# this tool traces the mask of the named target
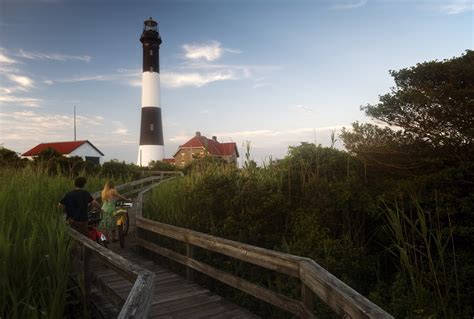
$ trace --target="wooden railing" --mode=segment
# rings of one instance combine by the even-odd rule
[[[134,181],[119,185],[115,187],[118,191],[123,192],[128,196],[139,193],[145,188],[154,184],[162,180],[172,177],[178,176],[182,176],[184,174],[179,171],[154,171],[152,176]],[[100,198],[101,191],[98,191],[94,193],[91,195],[96,199]]]
[[[159,186],[164,180],[138,193],[137,200],[136,222],[137,232],[137,245],[142,248],[153,252],[186,266],[188,279],[192,280],[192,270],[195,270],[277,307],[303,318],[314,318],[313,307],[314,296],[318,297],[337,314],[344,318],[393,318],[392,316],[340,280],[323,268],[313,260],[293,255],[278,252],[213,236],[195,231],[154,221],[144,218],[142,214],[144,194],[154,187]],[[193,250],[194,246],[218,253],[299,279],[301,284],[301,300],[294,299],[213,267],[193,258]],[[185,244],[186,248],[186,256],[147,240],[142,236],[143,230],[174,239]]]
[[[79,249],[79,254],[73,254],[75,263],[79,264],[83,293],[83,301],[86,311],[90,310],[88,306],[90,302],[90,290],[92,284],[103,292],[120,311],[118,318],[144,318],[148,317],[149,312],[153,297],[154,277],[153,273],[125,259],[119,255],[91,240],[74,229],[70,228],[69,233]],[[125,300],[115,292],[109,289],[94,273],[90,271],[90,261],[92,256],[96,256],[100,261],[115,271],[133,284],[132,288]],[[154,176],[120,185],[115,187],[129,196],[140,192],[144,189],[148,189],[154,184],[172,176],[179,176],[182,172],[161,172]],[[100,197],[100,191],[93,194],[94,199]]]
[[[134,284],[127,298],[122,305],[118,318],[144,318],[148,316],[149,311],[153,297],[154,277],[153,273],[135,264],[130,262],[119,255],[87,238],[82,234],[71,228],[70,235],[75,241],[80,248],[81,252],[79,259],[81,266],[81,273],[82,279],[84,304],[86,308],[90,301],[90,286],[96,279],[94,274],[89,270],[91,257],[96,256],[106,265]],[[105,295],[110,294],[108,290]],[[118,303],[122,303],[119,299]]]

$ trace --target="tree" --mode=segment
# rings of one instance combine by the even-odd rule
[[[17,153],[13,151],[3,147],[0,147],[0,165],[5,167],[10,166],[15,166],[13,167],[19,166],[23,163],[24,163]],[[26,162],[29,160],[25,160]]]
[[[420,63],[413,67],[390,72],[395,81],[395,87],[388,93],[380,96],[378,104],[368,104],[361,108],[368,116],[389,126],[381,127],[377,125],[354,123],[352,131],[344,129],[341,135],[344,144],[348,150],[361,156],[370,161],[399,168],[412,169],[417,169],[433,161],[433,154],[438,158],[453,160],[465,160],[471,156],[472,152],[474,133],[474,51],[467,50],[462,56],[450,59]]]
[[[47,161],[56,158],[62,157],[62,155],[56,150],[50,147],[47,148],[41,151],[35,159],[35,160],[40,161]]]
[[[150,170],[163,171],[173,171],[177,168],[175,166],[169,163],[156,160],[158,161],[151,161],[148,166]]]

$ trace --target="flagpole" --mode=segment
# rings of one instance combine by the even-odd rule
[[[76,141],[76,107],[74,104],[74,141]]]

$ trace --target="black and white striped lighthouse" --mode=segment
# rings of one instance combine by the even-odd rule
[[[164,145],[161,110],[160,105],[160,84],[159,61],[159,47],[162,42],[159,32],[157,22],[150,18],[144,22],[144,28],[140,39],[143,49],[142,97],[141,106],[141,122],[139,148],[137,165],[142,166],[147,166],[151,161],[162,160],[164,157]]]

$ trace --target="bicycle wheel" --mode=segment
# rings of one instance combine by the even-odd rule
[[[123,217],[124,221],[123,232],[124,235],[127,235],[128,234],[129,226],[129,216],[127,211]]]
[[[119,241],[121,249],[122,247],[123,249],[125,245],[124,240],[123,225],[121,224],[117,226],[118,232]]]

